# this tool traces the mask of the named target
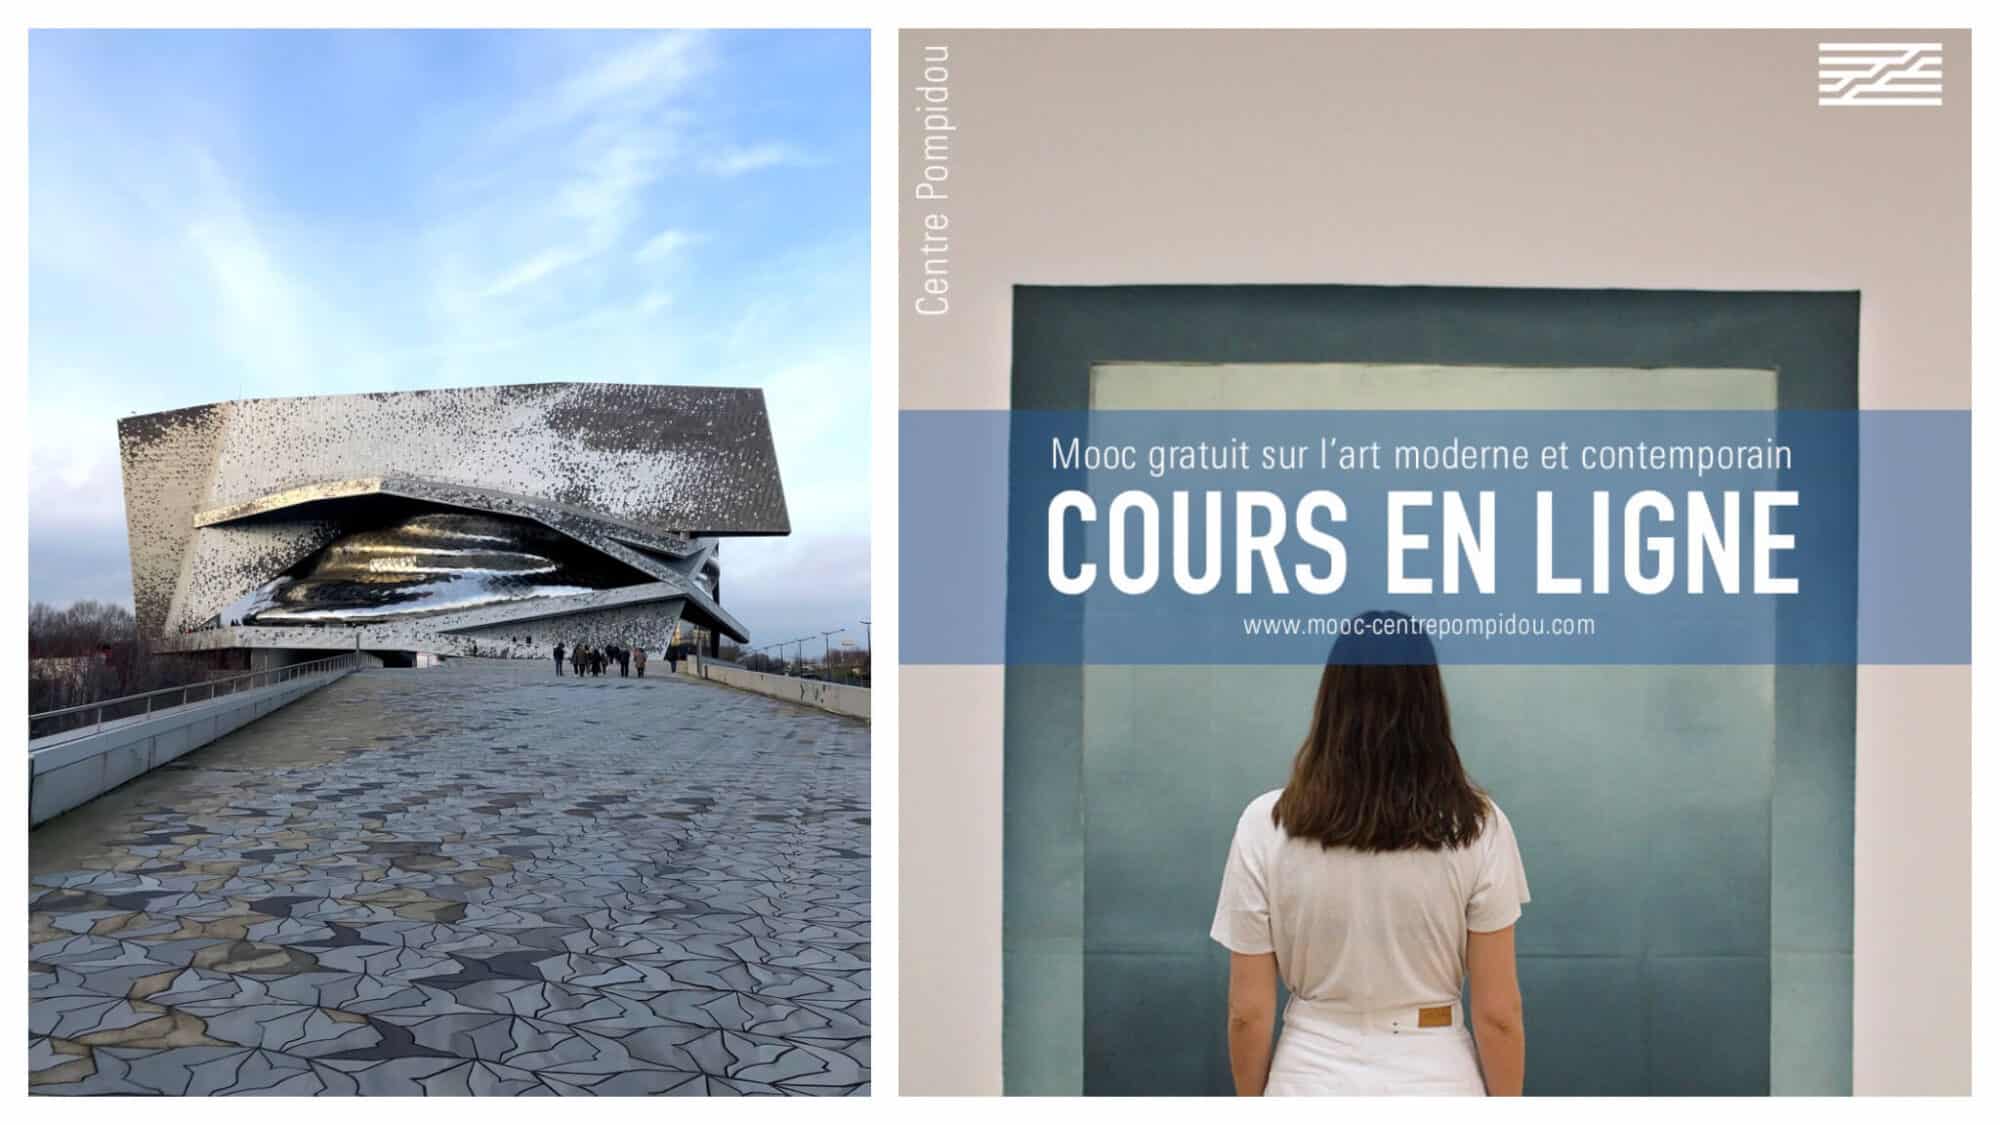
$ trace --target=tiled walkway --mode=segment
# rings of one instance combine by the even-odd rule
[[[867,1093],[869,1068],[868,727],[721,686],[667,678],[574,680],[539,662],[457,661],[443,669],[361,672],[31,833],[30,1066],[34,1093],[291,1094],[604,1094]]]

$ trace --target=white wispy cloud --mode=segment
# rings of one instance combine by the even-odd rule
[[[196,171],[195,215],[186,227],[186,240],[206,274],[214,301],[216,338],[232,356],[244,380],[291,390],[310,389],[315,375],[314,348],[309,337],[307,285],[285,267],[266,232],[249,214],[235,181],[208,151],[197,148],[189,156]]]
[[[656,131],[651,135],[635,132],[626,139],[600,144],[601,138],[584,137],[554,194],[545,202],[521,199],[512,210],[516,229],[542,230],[553,242],[501,270],[480,292],[487,297],[505,296],[548,279],[573,266],[593,261],[618,247],[627,238],[639,212],[644,192],[661,177],[673,141]]]
[[[580,118],[612,113],[627,116],[646,113],[681,92],[713,68],[714,56],[709,34],[696,31],[670,31],[653,34],[615,50],[599,54],[555,84],[518,104],[496,132],[500,141],[510,141],[522,134],[570,124]]]
[[[496,260],[475,292],[483,298],[514,298],[558,278],[588,292],[591,279],[573,279],[570,273],[628,245],[647,196],[669,172],[682,145],[685,116],[675,108],[675,99],[714,65],[709,40],[699,33],[663,33],[588,60],[547,91],[538,91],[502,116],[487,135],[473,139],[468,166],[454,169],[459,178],[482,186],[480,206],[453,226],[454,257]]]
[[[809,157],[795,146],[777,142],[771,142],[745,147],[727,149],[706,155],[699,161],[699,167],[709,174],[721,176],[734,176],[774,167],[809,163]]]
[[[497,277],[480,292],[482,297],[502,297],[543,280],[563,269],[585,259],[589,255],[575,247],[554,247],[546,250],[510,268]]]
[[[699,240],[697,236],[681,230],[671,228],[662,231],[650,238],[634,253],[634,260],[643,263],[658,262],[671,257],[681,250]]]

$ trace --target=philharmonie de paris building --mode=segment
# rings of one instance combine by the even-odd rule
[[[385,393],[239,400],[124,418],[119,434],[139,638],[153,651],[204,654],[218,668],[267,668],[350,650],[398,667],[469,655],[548,658],[556,645],[630,645],[656,651],[697,638],[710,655],[723,637],[747,643],[749,630],[724,607],[720,539],[787,535],[789,519],[763,395],[758,389],[595,383],[547,383]]]

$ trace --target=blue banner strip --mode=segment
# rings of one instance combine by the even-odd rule
[[[1321,662],[1347,620],[1367,609],[1397,610],[1422,621],[1447,663],[1721,664],[1968,663],[1970,655],[1970,421],[1968,412],[1690,411],[1199,412],[1195,411],[905,411],[901,418],[903,659],[912,664],[1273,664]]]

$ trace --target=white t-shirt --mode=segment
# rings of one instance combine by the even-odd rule
[[[1239,818],[1226,866],[1210,937],[1236,953],[1275,953],[1281,978],[1293,994],[1338,1010],[1361,1012],[1458,1001],[1464,974],[1467,931],[1492,932],[1513,925],[1530,896],[1518,847],[1509,819],[1495,805],[1478,839],[1462,849],[1368,853],[1289,838],[1271,817],[1280,789],[1254,799]]]

